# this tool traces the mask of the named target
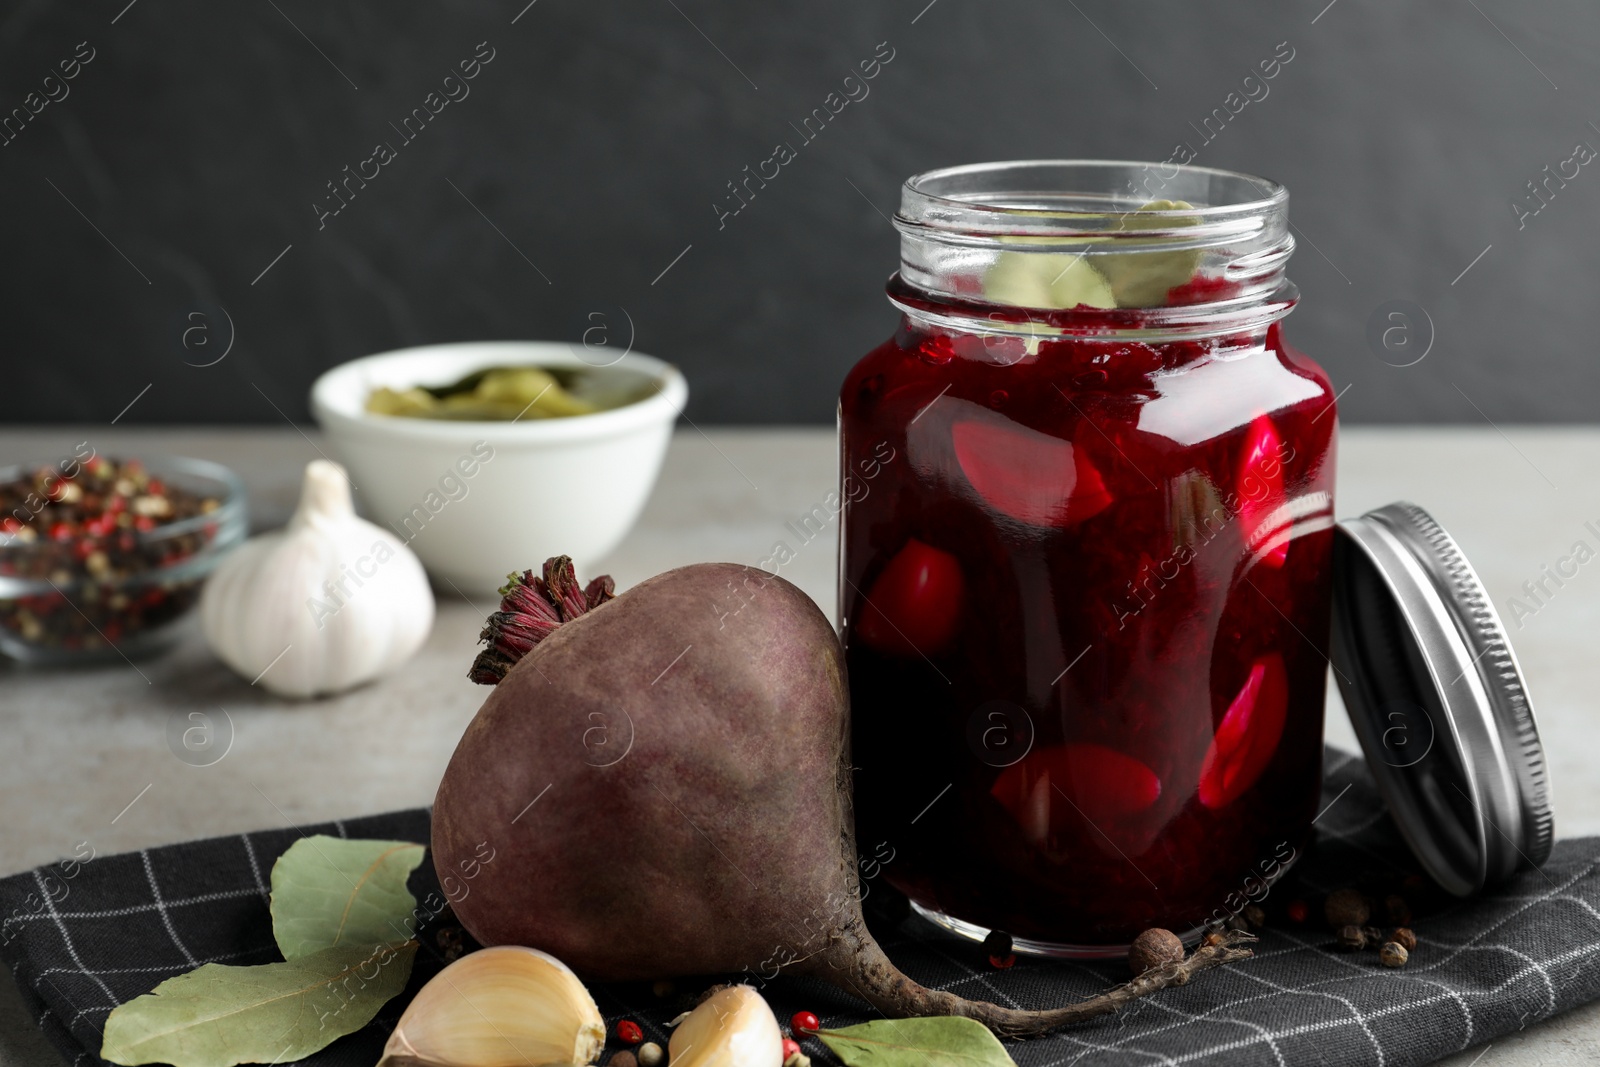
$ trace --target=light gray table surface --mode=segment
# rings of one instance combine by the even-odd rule
[[[464,678],[488,603],[469,604],[454,592],[440,596],[437,622],[424,649],[393,676],[341,697],[304,704],[285,703],[235,677],[210,656],[193,624],[175,650],[134,670],[125,664],[49,673],[0,666],[0,875],[53,861],[86,839],[102,854],[212,835],[367,814],[430,803],[444,764],[485,692]],[[1341,516],[1405,498],[1427,507],[1460,541],[1504,616],[1510,598],[1580,539],[1595,541],[1583,524],[1600,518],[1600,428],[1346,429],[1341,442],[1337,499]],[[644,517],[604,567],[623,588],[669,567],[707,559],[759,563],[780,539],[795,544],[784,523],[810,511],[835,485],[831,429],[680,430]],[[1595,693],[1599,692],[1600,567],[1586,566],[1511,633],[1535,700],[1552,775],[1559,835],[1600,834],[1600,763],[1594,756]],[[93,438],[102,454],[185,454],[213,459],[236,469],[248,486],[255,529],[282,525],[294,504],[300,471],[322,441],[289,429],[96,429]],[[1589,1063],[1600,1057],[1600,1007],[1590,1005],[1448,1058],[1449,1067]],[[211,768],[195,768],[176,759],[165,742],[169,718],[226,707],[236,735],[229,755]],[[23,1009],[12,981],[0,978],[0,1065],[59,1067],[60,1060]],[[831,533],[801,548],[783,573],[833,614],[835,549]],[[67,454],[85,431],[53,427],[0,429],[0,464]],[[1335,694],[1330,704],[1328,738],[1354,750],[1355,740]]]

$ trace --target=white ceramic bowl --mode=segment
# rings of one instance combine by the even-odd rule
[[[688,398],[685,379],[675,366],[632,351],[612,365],[653,377],[661,386],[654,395],[632,404],[588,415],[510,422],[471,422],[371,415],[364,405],[373,388],[447,384],[477,370],[496,365],[589,366],[568,344],[548,342],[471,342],[416,347],[364,357],[333,368],[316,379],[311,392],[311,410],[349,474],[363,515],[403,536],[433,576],[467,593],[491,593],[504,583],[508,572],[540,568],[548,556],[571,555],[582,579],[594,574],[593,564],[613,549],[636,522],[658,475],[675,421]]]

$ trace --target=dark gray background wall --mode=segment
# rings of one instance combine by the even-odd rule
[[[0,149],[4,331],[0,420],[108,421],[137,397],[122,422],[265,422],[304,417],[308,383],[331,364],[388,347],[465,338],[579,338],[591,311],[632,318],[637,348],[677,361],[690,377],[697,422],[827,421],[845,368],[894,326],[880,287],[897,260],[891,216],[904,176],[948,163],[1023,157],[1165,158],[1184,140],[1202,162],[1270,175],[1288,183],[1301,244],[1291,270],[1305,294],[1289,336],[1331,370],[1348,421],[1590,420],[1600,388],[1595,340],[1600,166],[1566,162],[1580,143],[1600,146],[1600,6],[1582,0],[1113,2],[1109,0],[831,0],[764,6],[730,0],[464,0],[347,5],[298,0],[30,2],[0,17],[0,114],[63,86],[43,81],[86,40],[94,58]],[[1421,305],[1436,334],[1424,361],[1401,369],[1366,341],[1375,310],[1396,299]],[[791,129],[883,42],[895,57],[812,144]],[[393,130],[482,41],[495,57],[410,143]],[[1195,127],[1285,40],[1295,58],[1207,144]],[[718,222],[728,183],[785,140],[800,154],[742,213]],[[398,155],[337,214],[318,221],[327,186],[386,141]],[[1548,167],[1578,173],[1519,221],[1512,204]],[[1412,310],[1415,352],[1426,339],[1427,321]]]

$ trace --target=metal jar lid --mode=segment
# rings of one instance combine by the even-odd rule
[[[1543,751],[1524,681],[1504,629],[1478,577],[1453,539],[1423,510],[1410,503],[1395,503],[1336,525],[1334,547],[1334,604],[1330,658],[1346,705],[1371,771],[1396,823],[1426,871],[1446,890],[1463,897],[1478,893],[1523,867],[1543,864],[1552,846],[1553,823]]]

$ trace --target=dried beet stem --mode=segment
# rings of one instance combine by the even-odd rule
[[[1204,970],[1250,958],[1254,952],[1246,946],[1258,939],[1242,931],[1224,931],[1210,936],[1185,959],[1156,966],[1132,980],[1089,999],[1054,1009],[1031,1011],[1012,1009],[926,988],[902,973],[887,957],[859,920],[845,924],[829,952],[789,971],[822,978],[852,992],[889,1017],[960,1016],[975,1019],[1003,1038],[1026,1038],[1116,1012],[1126,1004],[1169,987],[1184,985]]]

